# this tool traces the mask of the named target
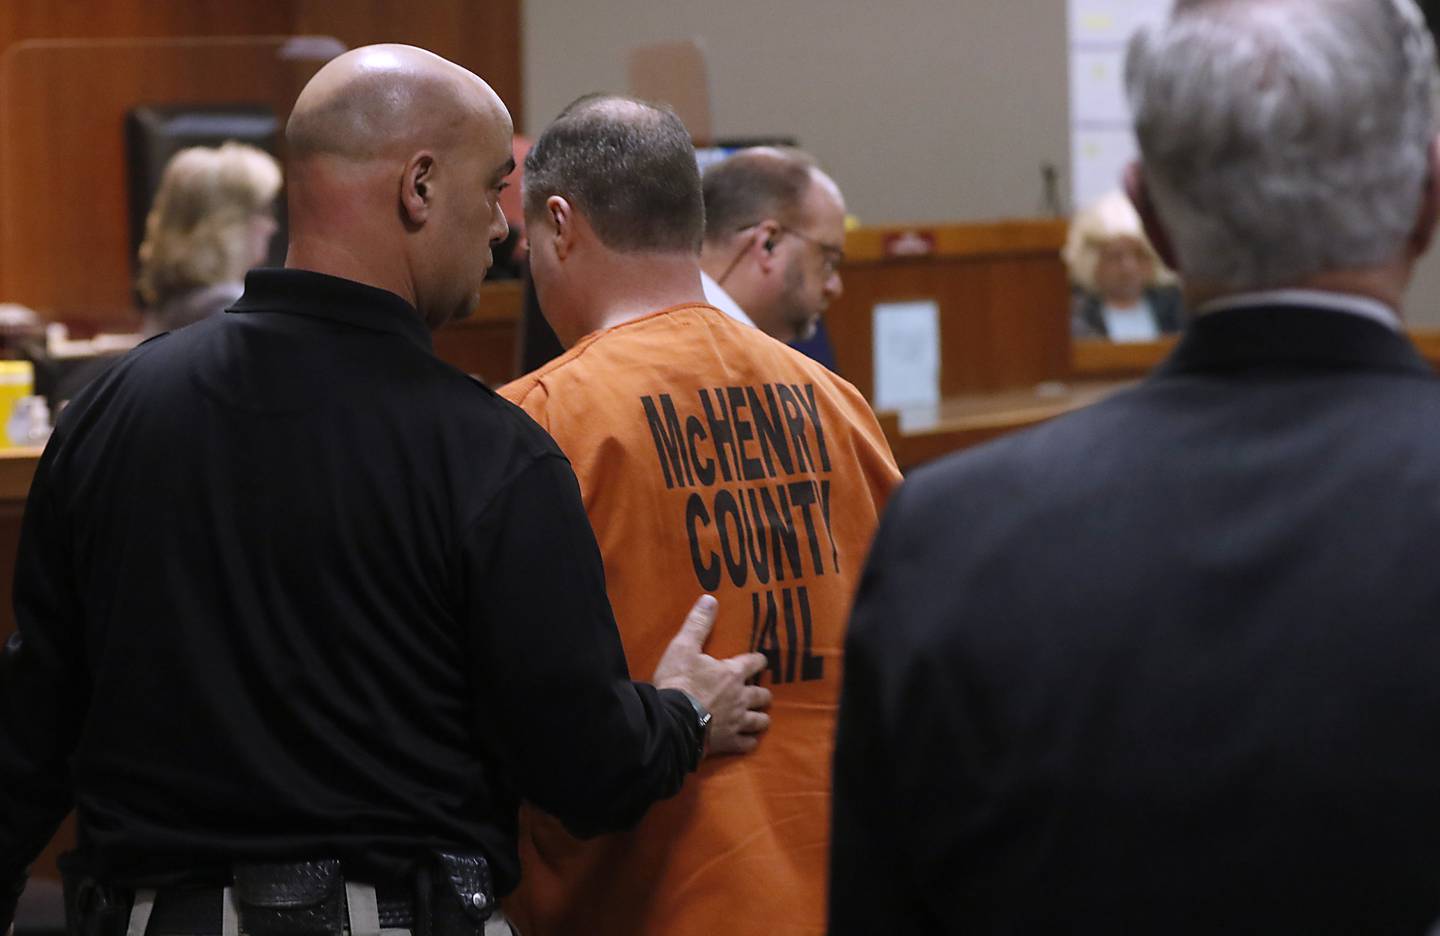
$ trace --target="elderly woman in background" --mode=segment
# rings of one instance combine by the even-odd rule
[[[281,168],[271,156],[253,147],[229,141],[217,148],[195,147],[178,152],[167,165],[147,221],[145,239],[139,251],[140,269],[137,286],[145,306],[142,325],[145,336],[181,328],[226,308],[242,294],[244,273],[264,261],[277,226],[274,204],[281,185]]]
[[[1144,234],[1139,216],[1125,195],[1116,192],[1106,195],[1080,213],[1072,223],[1062,255],[1076,289],[1071,318],[1071,331],[1074,338],[1106,339],[1118,342],[1148,341],[1181,329],[1183,322],[1181,299],[1174,274],[1165,267]]]

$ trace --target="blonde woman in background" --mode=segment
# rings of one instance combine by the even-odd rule
[[[241,296],[245,272],[264,261],[270,241],[278,227],[274,209],[282,178],[280,166],[271,156],[252,146],[229,142],[217,147],[193,147],[180,151],[168,162],[146,222],[145,238],[139,251],[140,271],[136,285],[143,301],[142,332],[145,338],[180,328],[222,311]],[[120,355],[93,356],[65,370],[48,392],[52,407],[57,408],[106,371]]]
[[[183,327],[224,309],[242,294],[244,273],[263,262],[276,229],[275,203],[282,181],[281,167],[271,156],[251,146],[229,142],[217,148],[197,147],[181,150],[168,163],[146,223],[146,235],[138,254],[141,267],[137,285],[145,306],[142,325],[146,337]]]
[[[1140,218],[1128,199],[1118,191],[1105,195],[1076,216],[1072,223],[1062,255],[1076,290],[1071,317],[1071,336],[1120,342],[1148,341],[1182,329],[1184,319],[1180,294],[1174,274],[1164,266],[1143,232]]]

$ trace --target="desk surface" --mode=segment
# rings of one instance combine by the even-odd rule
[[[902,469],[912,468],[919,464],[1093,404],[1118,391],[1134,385],[1134,380],[1115,381],[1051,382],[1031,388],[950,397],[933,406],[909,407],[899,412],[880,414],[881,426]]]
[[[910,407],[898,412],[898,427],[905,435],[1017,426],[1041,421],[1099,401],[1117,390],[1133,385],[1134,381],[1087,381],[1074,383],[1052,382],[1029,388],[982,394],[968,394],[947,399],[934,406]]]

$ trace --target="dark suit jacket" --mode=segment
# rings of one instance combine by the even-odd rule
[[[1153,287],[1145,291],[1144,298],[1149,304],[1156,330],[1162,335],[1175,333],[1183,328],[1185,319],[1181,292],[1176,286]],[[1085,292],[1076,292],[1072,299],[1071,328],[1072,338],[1106,339],[1110,337],[1099,297]]]
[[[836,756],[831,933],[1419,933],[1440,914],[1440,382],[1403,336],[1357,315],[1266,307],[1215,313],[1194,323],[1169,361],[1141,386],[1084,411],[919,471],[890,502],[861,586],[849,636]]]

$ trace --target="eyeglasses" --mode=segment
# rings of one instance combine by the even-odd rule
[[[791,234],[819,250],[822,258],[824,275],[827,279],[836,273],[845,260],[845,255],[842,247],[821,240],[789,226],[777,225],[779,236]],[[736,229],[736,233],[742,233],[758,226],[765,222],[755,222]]]
[[[821,240],[798,230],[782,226],[778,229],[781,235],[792,234],[819,250],[822,258],[824,275],[827,279],[836,273],[845,260],[845,255],[842,247]]]

